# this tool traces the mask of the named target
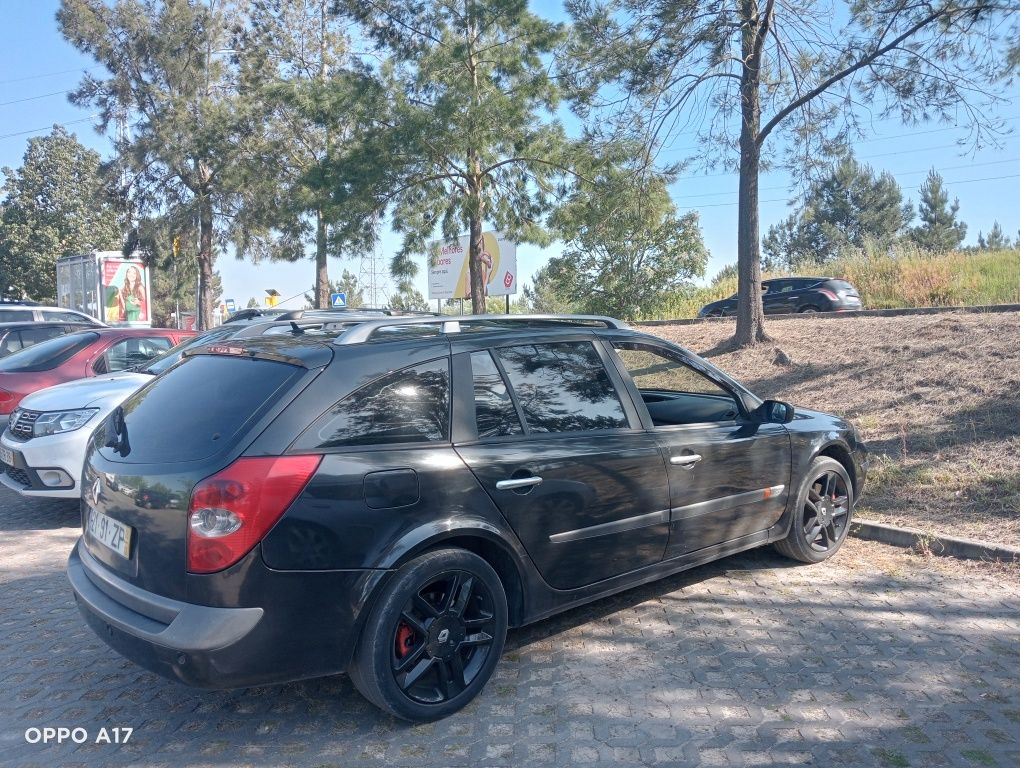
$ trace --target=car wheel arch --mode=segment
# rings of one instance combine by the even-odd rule
[[[853,455],[848,446],[840,442],[831,442],[822,447],[812,456],[812,460],[818,456],[823,456],[831,458],[840,463],[846,470],[850,478],[854,493],[854,497],[857,498],[859,491],[859,487],[855,463],[853,459]]]
[[[380,567],[396,570],[407,562],[429,551],[446,548],[460,548],[478,555],[494,569],[502,582],[507,599],[510,626],[520,626],[525,614],[525,587],[526,581],[522,557],[526,557],[504,538],[503,532],[485,521],[468,521],[467,525],[446,530],[425,532],[412,543],[405,536],[391,552],[397,555]]]

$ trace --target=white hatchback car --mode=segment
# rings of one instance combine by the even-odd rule
[[[186,349],[222,339],[303,332],[322,328],[325,322],[319,319],[312,321],[271,321],[237,322],[219,326],[183,342],[135,371],[126,371],[73,381],[40,390],[24,398],[12,414],[7,427],[0,436],[0,458],[8,468],[0,474],[0,483],[26,497],[80,498],[80,480],[88,441],[96,427],[133,393],[179,361]],[[19,452],[23,462],[8,461],[3,455]]]

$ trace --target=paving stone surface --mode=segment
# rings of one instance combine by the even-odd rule
[[[868,555],[881,545],[852,542],[853,551],[820,566],[794,566],[766,549],[720,561],[512,632],[504,657],[483,694],[464,711],[439,723],[413,726],[390,719],[365,702],[342,676],[286,685],[222,692],[196,691],[150,674],[115,655],[80,620],[62,570],[77,535],[78,513],[75,504],[26,501],[0,488],[0,765],[9,766],[587,766],[1020,766],[1020,591],[1015,582],[955,575],[926,567],[891,569],[868,566]],[[25,742],[28,728],[85,728],[87,742],[43,745]],[[134,729],[127,744],[94,743],[103,729]]]

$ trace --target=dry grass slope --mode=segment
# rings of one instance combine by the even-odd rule
[[[942,533],[1020,546],[1020,312],[983,315],[953,313],[934,316],[786,319],[771,320],[766,327],[776,344],[712,357],[711,361],[742,381],[760,396],[784,399],[806,407],[837,413],[855,423],[872,451],[871,470],[860,509],[861,517]],[[718,322],[686,326],[654,327],[647,329],[702,354],[732,335],[733,324]],[[791,359],[788,365],[776,364],[777,347]]]

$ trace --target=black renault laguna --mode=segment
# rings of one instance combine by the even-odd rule
[[[80,609],[89,625],[117,651],[147,668],[193,686],[236,687],[347,672],[367,699],[403,719],[426,721],[449,715],[478,695],[499,660],[507,629],[742,550],[770,543],[790,558],[814,564],[831,556],[844,541],[866,474],[866,451],[852,425],[836,417],[759,398],[695,354],[609,318],[582,316],[383,318],[353,322],[336,339],[306,335],[238,340],[201,346],[131,397],[95,431],[83,476],[82,536],[70,558],[68,574]]]

